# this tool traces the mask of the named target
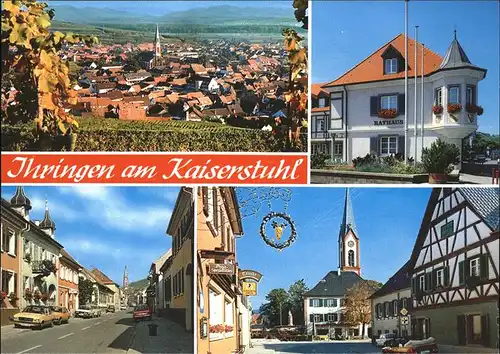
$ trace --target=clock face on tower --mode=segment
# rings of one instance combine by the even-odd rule
[[[353,247],[354,246],[354,242],[352,240],[347,243],[347,244],[349,247]]]

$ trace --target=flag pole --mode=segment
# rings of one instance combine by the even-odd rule
[[[408,161],[407,146],[408,148],[408,0],[405,0],[405,106],[404,129],[404,139],[405,143],[404,150],[404,161],[406,165]]]
[[[415,92],[414,93],[414,158],[413,156],[415,164],[416,162],[417,148],[417,132],[418,134],[417,128],[418,130],[417,123],[417,113],[418,115],[417,105],[418,95],[417,90],[418,68],[418,60],[417,62],[418,54],[418,29],[419,25],[415,26],[415,64],[414,71],[415,69],[414,82],[414,88]]]
[[[421,134],[421,144],[422,150],[424,147],[424,52],[425,46],[426,45],[422,44],[421,59],[421,105],[420,103],[421,109],[421,120],[421,128],[420,126]]]

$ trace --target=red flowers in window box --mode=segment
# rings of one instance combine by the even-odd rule
[[[227,325],[225,327],[225,331],[226,333],[234,331],[233,330],[233,326]]]
[[[484,111],[482,107],[474,104],[467,104],[466,107],[466,111],[469,113],[480,115],[482,115]]]
[[[443,112],[443,106],[441,105],[434,105],[432,108],[433,113],[437,115],[438,114],[442,114]]]
[[[7,297],[7,293],[3,291],[1,293],[1,299],[3,300]]]
[[[220,324],[216,325],[211,325],[209,329],[210,333],[224,333],[225,331],[225,326],[223,324]]]
[[[383,118],[394,118],[398,115],[398,111],[395,109],[382,109],[378,111],[378,117]]]
[[[449,103],[447,108],[448,112],[449,113],[455,113],[460,112],[462,109],[462,105],[458,103],[452,104],[453,103]]]

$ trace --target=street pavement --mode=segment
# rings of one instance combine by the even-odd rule
[[[13,353],[17,354],[30,353],[118,353],[125,354],[132,347],[136,347],[135,341],[143,340],[144,331],[136,332],[136,328],[144,326],[142,322],[137,323],[133,320],[131,311],[120,311],[120,312],[104,314],[100,317],[92,319],[70,318],[69,323],[41,330],[19,329],[9,326],[1,326],[1,353]],[[174,331],[157,334],[167,337],[171,337],[172,341],[178,342],[179,334]],[[192,335],[185,334],[183,339],[187,347],[192,346]],[[169,351],[167,347],[163,352],[178,353],[175,351]]]
[[[311,342],[282,342],[274,340],[263,340],[258,341],[252,341],[252,347],[248,352],[248,354],[271,354],[312,353],[318,354],[337,353],[343,353],[347,354],[354,353],[381,353],[381,350],[372,345],[370,341],[345,341]]]

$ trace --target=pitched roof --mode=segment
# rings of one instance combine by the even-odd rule
[[[402,289],[409,288],[411,284],[411,278],[408,272],[409,265],[410,261],[407,261],[385,284],[369,297],[372,298],[376,298]]]
[[[459,191],[475,210],[493,230],[499,230],[499,222],[500,216],[499,203],[500,193],[498,188],[483,188],[479,187],[477,188],[458,188]]]
[[[321,94],[328,96],[328,93],[321,87],[326,84],[328,83],[318,83],[316,84],[312,84],[311,87],[311,95],[313,98],[317,97]]]
[[[440,66],[440,69],[447,69],[465,67],[472,67],[476,68],[476,66],[471,63],[465,52],[458,41],[456,37],[456,30],[455,32],[455,37],[448,49],[443,61]]]
[[[64,248],[60,250],[60,252],[63,258],[72,263],[80,268],[84,268],[67,252]]]
[[[104,284],[117,284],[103,273],[103,272],[96,268],[93,268],[90,273],[99,281]]]
[[[337,271],[331,271],[310,290],[304,294],[305,297],[326,296],[344,296],[347,290],[359,282],[364,281],[357,273],[348,271],[340,272],[340,276]]]
[[[404,78],[405,74],[404,70],[396,74],[384,75],[383,70],[383,60],[382,55],[390,45],[391,45],[404,56],[405,42],[405,38],[404,34],[400,34],[389,42],[385,44],[361,62],[338,78],[330,82],[323,86],[324,87],[363,83],[386,80],[391,80]],[[440,55],[425,47],[424,52],[424,75],[428,75],[438,70],[443,59]],[[414,63],[415,59],[414,55],[416,42],[412,39],[408,37],[408,77],[414,77],[415,73]],[[422,43],[418,43],[417,52],[419,62],[421,59]],[[420,62],[417,69],[419,76],[422,75]]]
[[[158,259],[153,262],[155,264],[156,272],[160,273],[159,272],[164,263],[172,256],[172,249],[169,249],[168,251],[161,255]]]

